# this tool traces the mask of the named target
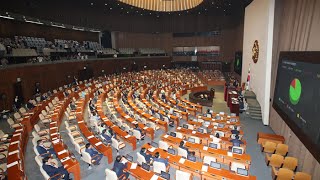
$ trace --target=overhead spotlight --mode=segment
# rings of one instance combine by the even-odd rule
[[[144,67],[145,68],[147,68],[146,64]]]
[[[91,3],[91,7],[93,5],[92,1]]]
[[[123,69],[126,70],[125,66]]]
[[[101,70],[102,73],[104,73],[104,70]]]

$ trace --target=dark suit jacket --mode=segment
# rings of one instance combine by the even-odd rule
[[[117,175],[119,177],[124,174],[124,169],[125,169],[127,165],[120,162],[115,161],[114,163],[113,170]]]
[[[145,159],[147,162],[148,164],[150,161],[150,159],[152,156],[143,152],[140,152],[141,155],[145,157]]]
[[[167,165],[168,167],[168,163],[169,164],[167,159],[159,158],[153,158],[154,161],[164,163],[166,167]]]
[[[38,152],[40,155],[43,154],[47,153],[49,151],[44,148],[44,147],[37,145],[36,148]]]
[[[90,154],[91,158],[92,157],[98,154],[99,153],[91,148],[87,148],[85,151]]]
[[[237,130],[231,130],[231,133],[234,134],[239,135],[239,131]]]
[[[44,166],[42,166],[44,170],[44,172],[45,170],[47,174],[51,177],[57,174],[61,174],[61,175],[65,174],[65,170],[66,171],[62,166],[57,168],[53,166],[45,164],[42,165]],[[55,176],[57,177],[52,178],[52,180],[57,180],[61,177],[59,176]]]
[[[233,143],[233,146],[239,146],[244,143],[240,140],[236,139],[233,139],[229,141]]]

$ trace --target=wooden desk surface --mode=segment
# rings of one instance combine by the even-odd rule
[[[261,144],[267,141],[272,141],[276,143],[283,143],[281,144],[285,143],[285,138],[283,136],[274,134],[270,134],[259,132],[257,134],[257,140],[258,144]]]

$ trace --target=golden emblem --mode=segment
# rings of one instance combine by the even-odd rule
[[[253,63],[257,63],[259,55],[259,47],[258,40],[255,40],[252,50],[252,60],[255,62]]]

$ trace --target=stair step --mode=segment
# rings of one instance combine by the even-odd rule
[[[262,116],[262,114],[260,113],[255,113],[249,112],[250,114],[250,116]]]
[[[260,116],[251,116],[252,119],[258,120],[262,120],[262,117]]]
[[[257,112],[261,112],[261,109],[257,109],[251,108],[249,107],[248,111]]]

